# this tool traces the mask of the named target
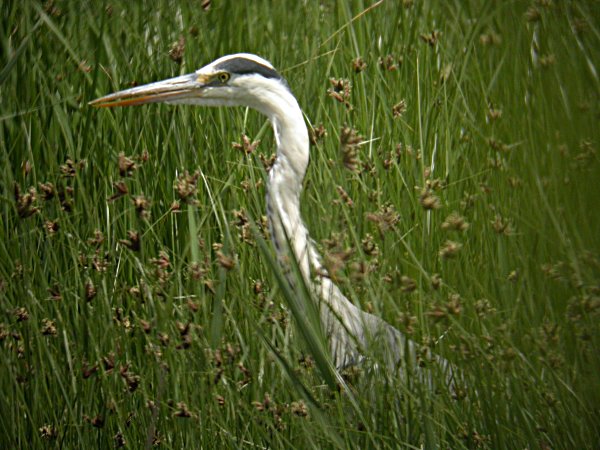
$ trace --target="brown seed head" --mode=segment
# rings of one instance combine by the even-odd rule
[[[352,61],[352,67],[355,73],[359,73],[366,69],[367,67],[367,63],[360,57],[358,57],[353,60]]]
[[[181,64],[182,62],[185,50],[185,39],[183,35],[181,35],[178,40],[178,41],[174,43],[169,51],[169,56],[172,60],[178,64]]]

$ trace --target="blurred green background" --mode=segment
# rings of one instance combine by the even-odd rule
[[[0,15],[0,385],[1,391],[0,448],[104,448],[108,447],[217,448],[599,448],[600,440],[599,334],[600,288],[599,99],[600,5],[599,1],[272,1],[100,2],[20,0],[4,2]],[[86,103],[113,91],[190,72],[220,56],[241,51],[256,53],[271,61],[286,78],[315,132],[303,198],[303,218],[341,288],[361,308],[376,313],[429,349],[449,359],[465,376],[458,393],[434,392],[418,382],[395,379],[359,367],[344,373],[345,389],[333,388],[296,329],[274,266],[262,243],[265,237],[264,184],[275,146],[269,124],[256,111],[155,105],[117,110],[93,110]],[[359,135],[360,146],[340,145],[345,126]],[[251,153],[243,150],[243,134],[259,145]]]

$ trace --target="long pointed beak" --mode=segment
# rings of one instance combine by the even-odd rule
[[[202,89],[205,85],[196,73],[185,75],[113,93],[90,102],[89,105],[96,107],[113,107],[138,105],[150,103],[165,102],[174,102],[192,97],[200,97],[202,93]]]

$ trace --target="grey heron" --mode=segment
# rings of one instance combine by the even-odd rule
[[[303,281],[319,300],[319,315],[328,339],[328,344],[334,365],[339,369],[359,363],[369,351],[371,343],[376,342],[384,348],[387,361],[402,364],[406,358],[414,359],[417,352],[415,343],[385,321],[374,315],[364,312],[347,299],[330,277],[301,217],[300,210],[300,199],[304,177],[309,161],[309,135],[301,109],[286,81],[268,61],[256,55],[241,53],[221,57],[193,73],[117,92],[92,101],[91,105],[97,107],[109,107],[138,105],[157,102],[206,106],[243,106],[255,109],[267,117],[273,128],[277,149],[276,160],[268,175],[266,206],[272,240],[280,263],[284,266],[288,265],[290,252],[295,259]],[[287,267],[284,271],[291,286],[296,285],[297,275]],[[441,358],[436,359],[447,369],[448,363]]]

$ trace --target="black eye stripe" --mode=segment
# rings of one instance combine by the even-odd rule
[[[203,84],[206,86],[210,86],[217,87],[225,85],[229,80],[231,76],[230,73],[226,72],[220,72],[210,76],[208,80]]]
[[[250,74],[258,74],[266,78],[283,79],[283,78],[277,71],[272,68],[259,63],[250,59],[240,57],[236,57],[222,62],[214,68],[218,70],[223,70],[233,74],[241,75]]]

